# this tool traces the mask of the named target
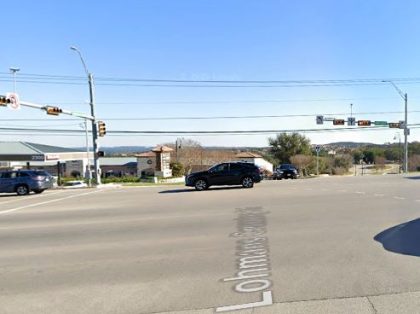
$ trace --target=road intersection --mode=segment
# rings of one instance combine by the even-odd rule
[[[385,176],[342,177],[263,182],[250,189],[231,187],[198,192],[182,187],[128,188],[48,191],[43,194],[24,197],[0,196],[0,234],[2,249],[0,253],[0,301],[3,313],[177,313],[214,313],[217,308],[263,302],[263,292],[272,292],[272,300],[263,306],[243,307],[238,313],[419,313],[420,301],[420,177]],[[252,277],[225,281],[245,270],[255,270],[241,275]],[[240,239],[248,241],[247,246],[237,246]],[[245,255],[252,258],[247,265],[243,264]],[[248,232],[241,238],[237,232]]]

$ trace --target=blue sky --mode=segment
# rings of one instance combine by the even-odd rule
[[[9,18],[1,25],[0,34],[6,48],[0,50],[0,95],[14,89],[8,70],[11,66],[19,66],[17,89],[21,99],[42,104],[56,104],[68,110],[88,112],[88,85],[39,84],[20,82],[19,75],[34,74],[84,76],[79,57],[68,48],[73,44],[80,48],[90,71],[97,77],[196,80],[279,80],[393,78],[419,78],[420,28],[420,1],[239,1],[233,0],[191,1],[147,1],[2,1],[2,10]],[[390,84],[354,86],[219,88],[107,86],[97,84],[97,116],[106,121],[108,130],[231,130],[310,129],[317,128],[314,117],[221,120],[117,121],[111,118],[198,116],[307,115],[342,113],[336,118],[347,118],[351,102],[355,112],[394,112],[403,110],[403,101]],[[78,121],[62,120],[69,117],[50,117],[37,109],[23,108],[18,111],[2,108],[0,117],[3,127],[27,127],[80,128]],[[304,133],[315,143],[349,140],[381,143],[393,141],[397,130]],[[204,145],[239,146],[246,145],[267,146],[267,135],[242,136],[215,136],[193,137]],[[25,140],[65,146],[84,146],[84,136],[41,136],[0,133],[0,140]],[[149,145],[175,141],[175,136],[107,136],[101,140],[101,145]],[[409,95],[409,111],[420,110],[419,83],[398,85]],[[357,119],[397,121],[403,119],[403,114],[356,114]],[[409,113],[409,123],[420,123],[420,113]],[[413,128],[409,141],[420,140],[420,132]],[[44,119],[40,121],[16,121],[16,119]]]

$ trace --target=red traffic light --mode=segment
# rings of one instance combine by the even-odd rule
[[[371,121],[369,120],[360,120],[356,123],[358,123],[358,126],[371,126]]]
[[[333,125],[343,125],[345,124],[345,120],[343,119],[334,119],[333,121]]]
[[[7,106],[10,102],[10,100],[5,96],[0,96],[0,106]]]
[[[62,109],[58,107],[48,106],[47,105],[46,110],[47,114],[52,115],[60,115],[58,114],[62,113]]]

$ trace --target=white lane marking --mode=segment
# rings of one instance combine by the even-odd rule
[[[420,202],[420,200],[415,200],[416,202]]]
[[[394,196],[393,198],[399,200],[405,200],[405,198],[403,197],[398,196]]]
[[[359,194],[366,194],[366,192],[361,191],[357,191],[354,193]]]
[[[56,199],[38,203],[22,206],[18,207],[3,211],[0,211],[0,214],[4,214],[16,211],[22,209],[24,209],[41,205],[43,205],[60,201],[76,197],[81,196],[87,195],[100,192],[104,190],[95,190],[95,191],[79,194],[75,194],[68,196]]]
[[[385,194],[375,193],[374,196],[377,197],[383,197],[384,195]]]
[[[63,191],[59,191],[46,193],[41,195],[31,195],[32,200],[34,198],[39,199],[37,198],[42,198],[44,197],[53,195],[58,194],[65,192],[63,189]],[[17,197],[13,199],[8,201],[0,202],[0,206],[4,204],[16,202],[24,200],[28,200],[27,199],[24,195],[24,197],[16,196],[9,196],[12,197]]]

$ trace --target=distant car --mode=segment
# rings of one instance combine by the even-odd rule
[[[83,188],[88,187],[88,186],[84,181],[76,180],[74,181],[68,181],[64,183],[64,188],[68,189],[72,189]]]
[[[53,178],[48,172],[37,170],[18,170],[16,171],[8,171],[0,172],[0,193],[16,193],[19,195],[27,195],[32,191],[37,194],[41,193],[45,190],[53,187]]]
[[[277,167],[273,174],[273,179],[275,180],[288,179],[288,178],[293,179],[297,179],[297,178],[299,175],[297,168],[294,165],[290,164],[281,164],[281,165]]]
[[[228,162],[224,163],[218,164],[205,171],[193,173],[187,176],[185,180],[186,186],[195,187],[196,190],[200,191],[205,190],[214,185],[241,185],[245,188],[252,188],[254,185],[262,180],[260,169],[254,164],[242,162]]]

